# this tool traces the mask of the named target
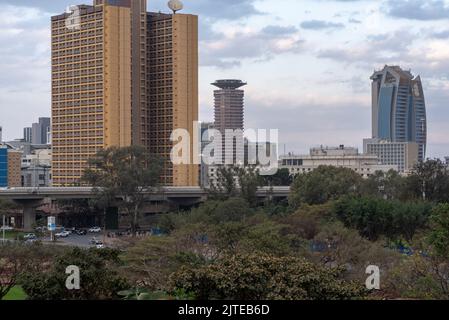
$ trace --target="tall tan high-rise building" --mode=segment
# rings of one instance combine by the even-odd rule
[[[198,21],[196,16],[180,14],[158,14],[146,12],[146,0],[95,0],[92,6],[83,5],[70,8],[71,12],[52,17],[52,100],[53,186],[65,186],[78,184],[89,158],[101,149],[113,146],[145,145],[153,153],[162,157],[164,161],[164,171],[161,178],[164,185],[183,186],[198,186],[198,169],[196,165],[172,166],[170,159],[170,152],[173,145],[169,138],[174,129],[187,129],[193,136],[193,123],[198,120]]]

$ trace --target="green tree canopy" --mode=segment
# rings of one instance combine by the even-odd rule
[[[297,175],[294,180],[289,200],[290,204],[295,208],[297,208],[302,204],[323,204],[331,200],[337,199],[343,195],[352,195],[360,193],[363,180],[361,176],[352,170],[347,168],[342,168],[330,166],[321,166],[309,173]]]
[[[118,199],[121,199],[118,203],[125,211],[131,219],[131,228],[134,234],[138,226],[138,222],[141,211],[149,192],[153,191],[159,184],[161,169],[161,163],[160,159],[150,154],[144,147],[138,146],[130,146],[132,147],[119,148],[113,147],[99,151],[97,155],[89,160],[89,167],[84,173],[82,180],[88,184],[94,187],[97,197],[97,204],[102,205],[105,209]]]
[[[362,297],[366,292],[361,284],[344,281],[340,277],[343,270],[339,268],[331,269],[318,266],[301,258],[291,257],[278,257],[261,253],[252,253],[250,254],[226,255],[211,264],[197,268],[184,267],[171,276],[171,287],[173,291],[180,290],[193,294],[197,299],[264,300],[319,300],[354,299]]]

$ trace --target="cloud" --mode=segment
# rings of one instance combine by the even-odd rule
[[[349,46],[322,49],[317,53],[317,57],[329,59],[348,64],[355,64],[362,68],[366,68],[381,64],[380,65],[398,62],[403,60],[410,50],[411,47],[417,38],[416,34],[404,29],[402,29],[391,33],[366,35],[366,41]]]
[[[238,31],[227,34],[222,33],[218,39],[213,39],[202,41],[200,45],[201,60],[200,62],[202,66],[214,66],[220,68],[229,68],[241,66],[241,60],[260,61],[266,61],[271,60],[274,56],[289,53],[296,53],[301,51],[303,47],[303,42],[296,27],[292,26],[269,25],[260,30]]]
[[[320,20],[309,20],[301,23],[301,27],[304,29],[316,30],[331,29],[339,29],[344,28],[344,24],[340,23],[336,23]]]
[[[439,0],[405,0],[401,1],[395,0],[388,0],[385,11],[391,16],[396,17],[415,20],[424,20],[422,21],[449,19],[449,4],[447,1]]]

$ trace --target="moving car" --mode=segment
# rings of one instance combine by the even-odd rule
[[[56,232],[55,237],[60,238],[67,238],[70,234],[69,232],[65,231],[61,232],[57,233]]]
[[[99,233],[103,230],[99,227],[93,227],[89,229],[89,232],[92,233]]]
[[[37,236],[33,233],[27,233],[29,234],[25,234],[23,238],[25,241],[32,240],[36,240],[37,238]]]

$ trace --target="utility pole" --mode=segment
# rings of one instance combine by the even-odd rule
[[[6,221],[6,217],[7,216],[3,215],[3,226],[2,230],[3,236],[3,244],[5,241],[5,229]]]

